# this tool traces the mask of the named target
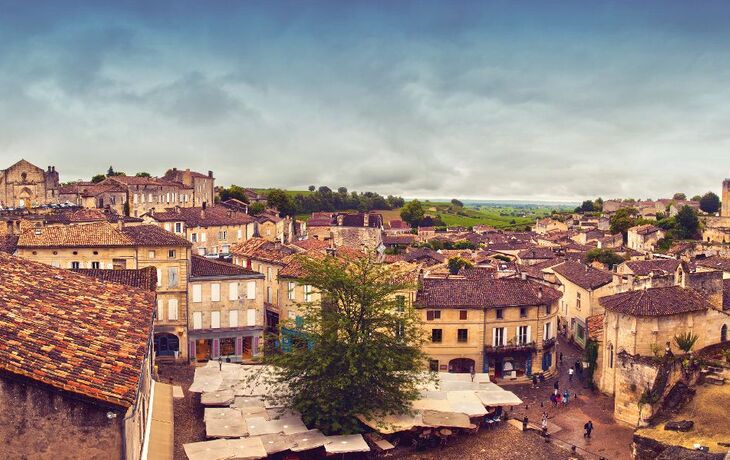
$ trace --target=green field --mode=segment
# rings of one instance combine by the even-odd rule
[[[314,193],[308,190],[288,190],[282,189],[286,194],[292,197],[293,197],[300,194],[305,196]],[[266,195],[272,188],[265,189],[263,188],[253,188],[254,191],[261,195]]]
[[[539,218],[549,216],[554,207],[533,205],[525,206],[481,204],[477,205],[468,205],[464,207],[454,207],[450,203],[432,202],[423,202],[427,214],[439,217],[447,226],[461,226],[468,227],[476,225],[487,225],[503,229],[522,229],[533,224]]]

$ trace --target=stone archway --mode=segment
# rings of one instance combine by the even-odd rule
[[[450,360],[448,368],[450,373],[470,373],[475,371],[475,362],[473,359],[465,358],[459,358]]]
[[[179,345],[179,339],[176,335],[168,333],[155,334],[154,343],[156,356],[161,356],[176,357],[180,350]]]
[[[33,193],[31,189],[27,187],[23,187],[18,194],[17,199],[18,207],[29,207],[32,205]]]

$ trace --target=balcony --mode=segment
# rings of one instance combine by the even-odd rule
[[[487,345],[483,348],[486,353],[505,353],[528,352],[533,352],[537,350],[536,344],[534,341],[521,343],[516,340],[509,340],[506,344],[502,345],[495,346]]]
[[[543,350],[551,348],[556,344],[556,338],[554,337],[549,339],[543,340],[543,344],[542,346]]]

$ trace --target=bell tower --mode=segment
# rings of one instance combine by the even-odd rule
[[[730,179],[726,179],[723,181],[722,196],[722,200],[721,217],[730,217]]]

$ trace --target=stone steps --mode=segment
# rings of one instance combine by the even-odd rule
[[[711,375],[707,375],[706,377],[705,375],[705,382],[710,384],[717,385],[724,385],[725,381],[725,379],[721,377]]]

